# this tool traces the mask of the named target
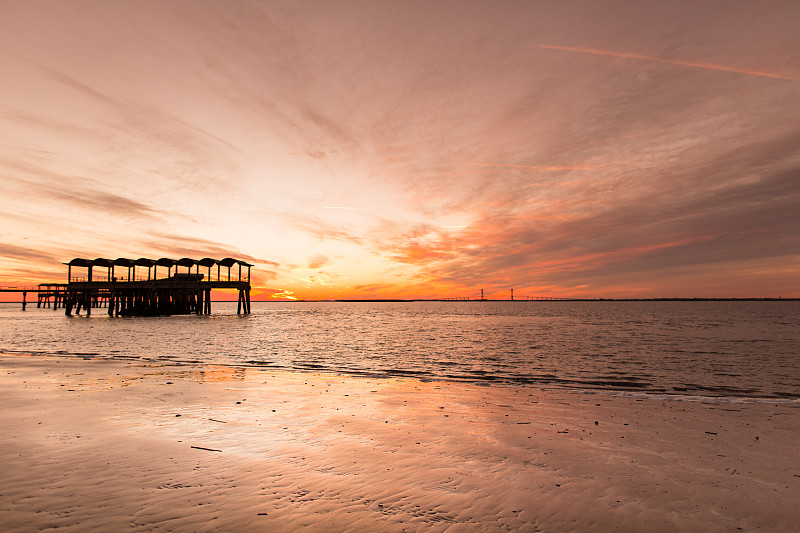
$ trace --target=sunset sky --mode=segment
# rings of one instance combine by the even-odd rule
[[[800,297],[800,4],[797,0],[557,1],[350,1],[0,0],[0,285],[66,280],[64,262],[74,257],[234,257],[253,262],[258,298],[480,297],[537,296],[628,297]]]

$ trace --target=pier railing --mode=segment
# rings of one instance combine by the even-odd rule
[[[0,285],[0,292],[34,292],[39,290],[39,286],[4,285]]]

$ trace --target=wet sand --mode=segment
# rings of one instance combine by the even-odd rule
[[[799,404],[729,403],[649,399],[461,383],[349,377],[259,369],[151,364],[132,361],[0,355],[0,530],[31,531],[61,528],[65,531],[604,531],[790,531],[798,527],[800,494]]]

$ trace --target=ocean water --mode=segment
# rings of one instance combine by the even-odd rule
[[[120,358],[340,373],[375,377],[401,376],[438,380],[458,380],[486,384],[526,385],[617,393],[691,397],[800,399],[800,301],[744,302],[532,302],[253,302],[251,316],[236,316],[236,303],[214,303],[212,316],[191,316],[111,318],[100,308],[91,316],[65,317],[62,310],[28,308],[24,313],[18,304],[0,303],[0,351],[15,354],[53,354],[89,358]]]

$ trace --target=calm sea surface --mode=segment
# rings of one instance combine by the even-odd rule
[[[551,388],[635,392],[662,395],[800,399],[800,302],[472,302],[348,303],[253,303],[251,316],[236,316],[236,303],[214,303],[212,316],[109,318],[101,308],[90,317],[65,317],[62,310],[28,308],[24,313],[18,304],[0,304],[0,352],[25,354],[53,354],[103,358],[138,358],[157,361],[186,361],[228,365],[332,372],[370,376],[405,376],[486,383],[529,384]]]

